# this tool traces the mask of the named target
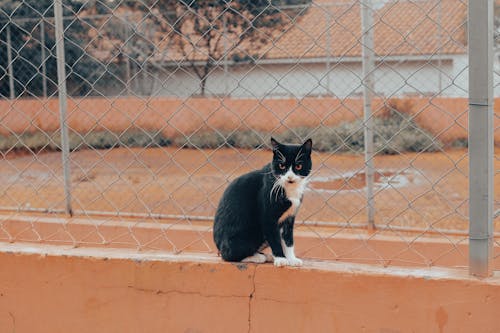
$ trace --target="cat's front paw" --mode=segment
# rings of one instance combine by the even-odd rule
[[[266,261],[267,262],[273,262],[274,260],[274,256],[272,254],[268,253],[263,253],[264,257],[265,255]]]
[[[289,264],[288,260],[284,257],[274,257],[274,266],[279,267],[287,266]]]
[[[303,261],[301,259],[294,257],[295,258],[291,258],[287,259],[290,266],[293,266],[298,267],[303,265]]]

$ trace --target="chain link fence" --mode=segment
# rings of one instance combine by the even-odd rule
[[[312,136],[314,171],[297,220],[297,250],[301,257],[400,265],[433,266],[466,266],[469,223],[469,172],[467,142],[468,85],[467,0],[375,1],[276,0],[270,1],[62,1],[63,39],[57,39],[54,6],[58,2],[3,0],[0,12],[0,180],[0,240],[63,243],[79,246],[132,246],[144,250],[216,252],[210,234],[213,215],[226,185],[237,176],[270,162],[268,143],[271,136],[296,144]],[[65,62],[58,69],[57,45],[63,42]],[[495,52],[495,97],[498,93],[498,56]],[[67,101],[67,116],[60,117],[61,100]],[[495,232],[495,263],[500,243]],[[56,75],[65,69],[62,83]],[[60,140],[67,130],[66,143]],[[60,92],[63,83],[68,94]],[[496,143],[500,137],[495,125]]]

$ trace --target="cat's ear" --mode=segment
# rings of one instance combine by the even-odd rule
[[[312,149],[312,139],[308,138],[310,139],[308,139],[303,143],[302,147],[305,152],[309,154],[311,153]]]
[[[280,143],[278,141],[271,137],[271,143],[273,152],[274,151],[278,150],[279,148]]]

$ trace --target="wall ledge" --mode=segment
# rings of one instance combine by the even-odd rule
[[[159,252],[138,252],[132,249],[86,248],[27,243],[0,243],[0,331],[5,332],[142,332],[267,332],[271,331],[308,332],[500,332],[498,313],[500,306],[500,274],[484,280],[470,277],[466,268],[430,268],[420,269],[377,266],[334,262],[306,261],[303,268],[276,268],[270,264],[259,265],[225,263],[213,253],[189,253],[177,255]]]
[[[320,270],[341,273],[417,278],[428,280],[433,279],[456,280],[481,281],[488,284],[500,285],[500,271],[494,271],[494,276],[487,278],[478,278],[469,275],[467,268],[452,268],[438,267],[416,268],[375,265],[318,260],[304,260],[304,266],[298,268],[292,267],[275,268],[269,263],[263,265],[225,262],[215,254],[205,253],[186,253],[176,254],[159,251],[146,251],[140,252],[134,249],[126,248],[102,248],[76,247],[68,246],[26,243],[12,243],[0,242],[0,252],[24,255],[57,256],[71,256],[81,258],[108,259],[131,260],[137,262],[152,262],[157,261],[176,262],[217,263],[224,265],[234,265],[240,267],[257,266],[270,267],[277,270]]]

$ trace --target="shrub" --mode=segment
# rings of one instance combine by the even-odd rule
[[[264,133],[248,129],[233,131],[200,130],[190,135],[177,137],[173,142],[159,132],[131,129],[121,133],[115,133],[107,131],[96,131],[81,135],[70,131],[69,136],[70,151],[86,148],[99,149],[108,149],[116,147],[152,147],[174,145],[184,148],[213,149],[226,146],[249,149],[268,147],[271,133]],[[404,103],[397,103],[389,101],[385,108],[373,119],[374,131],[374,152],[378,154],[395,154],[405,152],[411,152],[434,151],[442,149],[442,143],[420,127],[409,114],[411,105]],[[351,122],[347,122],[331,127],[321,125],[317,127],[303,127],[291,128],[280,134],[271,134],[282,142],[295,143],[302,143],[308,138],[312,138],[315,150],[325,152],[344,152],[359,153],[364,150],[364,123],[361,119]],[[24,133],[17,136],[0,136],[0,151],[19,150],[61,150],[60,132],[48,133],[35,132],[37,133]],[[462,145],[467,141],[457,140],[453,146]]]
[[[468,138],[459,138],[451,142],[450,146],[453,148],[468,148]]]
[[[133,129],[119,134],[107,131],[100,131],[90,132],[86,134],[80,134],[70,131],[68,134],[69,148],[71,151],[88,148],[97,149],[107,149],[117,147],[143,147],[166,146],[170,145],[171,141],[158,132],[151,132]],[[0,151],[21,150],[30,150],[36,152],[43,150],[50,151],[62,150],[60,131],[50,133],[37,132],[31,133],[23,133],[18,135],[0,136]]]
[[[328,127],[322,126],[315,128],[302,127],[288,130],[277,137],[284,142],[301,143],[308,138],[312,138],[314,149],[318,151],[329,152],[357,152],[362,151],[364,138],[362,124],[360,121],[354,121],[356,122],[343,123],[334,127]]]
[[[373,118],[374,136],[374,152],[380,154],[395,154],[403,152],[409,152],[436,151],[442,149],[442,143],[418,125],[411,116],[407,114],[409,106],[407,103],[400,104],[389,102],[387,108],[381,112],[381,116]],[[303,127],[290,129],[281,134],[279,138],[286,142],[290,142],[299,143],[310,137],[313,139],[315,150],[327,152],[349,152],[358,153],[364,151],[364,121],[360,120],[350,122],[346,122],[332,127],[320,126],[316,128]],[[402,112],[395,107],[402,107],[406,110]]]
[[[388,111],[383,116],[374,118],[374,146],[375,152],[383,154],[396,154],[402,152],[421,152],[425,151],[430,152],[442,149],[442,143],[425,130],[420,127],[411,116],[398,110],[389,102]]]
[[[174,145],[184,148],[214,149],[226,145],[226,138],[223,133],[216,131],[200,131],[194,133],[190,135],[177,137],[174,141]]]
[[[270,139],[269,135],[260,132],[249,130],[245,130],[243,131],[237,131],[230,133],[227,137],[227,144],[234,147],[238,148],[251,149],[261,148],[261,147],[265,146]]]
[[[14,150],[27,150],[38,151],[44,149],[52,149],[53,145],[51,135],[50,133],[36,132],[32,133],[25,133],[13,135],[6,136],[0,135],[0,151],[4,152]]]
[[[190,135],[178,137],[174,140],[174,144],[180,147],[186,148],[213,149],[224,146],[229,146],[237,148],[252,149],[260,148],[266,145],[269,140],[270,136],[267,134],[251,130],[235,131],[231,132],[225,131],[214,131],[200,131]]]
[[[393,108],[390,108],[380,116],[373,119],[374,133],[374,152],[378,154],[395,154],[405,152],[437,151],[443,147],[440,141],[434,138],[417,124],[412,117]],[[298,144],[303,142],[308,138],[312,138],[315,150],[325,152],[344,152],[359,153],[364,150],[364,122],[360,120],[346,122],[333,127],[321,126],[315,128],[309,127],[303,127],[291,128],[280,134],[273,134],[279,141]],[[252,149],[267,146],[271,135],[248,130],[233,132],[201,131],[186,137],[177,138],[173,143],[179,146],[190,148],[215,148],[223,146]]]

